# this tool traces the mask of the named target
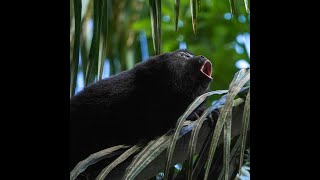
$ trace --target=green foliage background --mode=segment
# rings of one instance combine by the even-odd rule
[[[235,65],[235,62],[240,59],[245,59],[250,63],[249,57],[245,50],[244,45],[240,44],[236,41],[236,37],[241,34],[250,32],[250,15],[246,14],[245,6],[243,1],[235,1],[236,14],[230,21],[224,18],[225,14],[230,12],[230,5],[228,0],[201,0],[201,11],[197,13],[197,27],[196,34],[193,33],[190,5],[190,0],[181,0],[180,5],[179,24],[184,24],[179,27],[177,32],[175,32],[174,17],[174,1],[168,0],[161,0],[162,13],[162,53],[177,50],[181,41],[186,42],[188,50],[197,55],[203,55],[209,59],[213,65],[213,83],[211,83],[211,90],[223,89],[227,89],[234,75],[238,70]],[[110,75],[116,74],[122,71],[132,68],[134,64],[142,61],[141,48],[139,37],[140,32],[145,32],[147,37],[149,56],[155,55],[152,40],[149,1],[143,0],[108,0],[106,8],[103,12],[107,15],[102,28],[106,28],[106,45],[105,49],[99,50],[105,53],[105,57],[110,61]],[[82,61],[78,68],[85,75],[92,38],[92,32],[88,31],[86,24],[93,18],[93,0],[82,0],[82,25],[80,43],[80,54]],[[72,9],[70,18],[71,22],[70,31],[70,39],[71,43],[70,52],[72,60],[74,29],[74,22],[72,21],[74,14]],[[92,74],[96,75],[89,79],[89,84],[97,80],[98,66],[94,66]],[[240,54],[235,51],[235,43],[243,47],[244,53]],[[237,18],[241,15],[245,16],[246,21],[241,23]],[[210,97],[209,102],[213,100],[214,97]],[[73,5],[73,0],[70,4]]]

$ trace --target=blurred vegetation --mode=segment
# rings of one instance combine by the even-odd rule
[[[70,27],[70,38],[71,78],[71,84],[77,82],[76,75],[72,75],[72,69],[77,68],[83,79],[87,79],[88,84],[98,80],[98,67],[103,70],[110,72],[106,77],[131,68],[143,59],[142,52],[146,50],[142,48],[141,38],[145,33],[147,42],[147,51],[149,57],[155,55],[153,44],[150,16],[149,1],[143,0],[110,0],[106,1],[100,0],[82,0],[80,44],[80,59],[79,66],[76,68],[76,62],[72,57],[74,48],[75,34],[75,30],[74,15],[76,11],[71,10],[70,17],[71,22]],[[222,1],[201,0],[201,11],[197,13],[197,19],[196,34],[193,33],[190,1],[184,0],[180,1],[178,29],[175,32],[174,13],[174,1],[166,0],[161,0],[162,23],[161,27],[162,33],[162,42],[161,53],[173,51],[179,48],[179,43],[186,43],[186,48],[190,51],[197,55],[203,55],[212,61],[213,67],[213,82],[211,85],[211,90],[224,89],[228,89],[229,84],[238,69],[235,64],[238,60],[243,59],[250,63],[249,55],[243,43],[237,41],[237,36],[245,33],[249,34],[250,30],[250,15],[247,14],[244,1],[234,1],[235,14],[230,20],[230,5],[228,1]],[[101,35],[97,33],[99,49],[93,45],[95,39],[93,39],[94,29],[98,23],[94,23],[100,21]],[[100,12],[101,17],[98,21],[94,17],[94,5],[96,2],[96,7],[101,7]],[[102,68],[106,58],[110,65],[108,70]],[[88,59],[95,58],[92,67],[88,69]],[[86,78],[87,70],[91,69],[91,75]],[[99,53],[99,58],[94,55],[94,50]],[[71,8],[77,0],[71,0]],[[213,100],[214,97],[210,97],[209,102]]]

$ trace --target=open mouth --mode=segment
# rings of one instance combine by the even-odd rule
[[[207,59],[201,67],[200,71],[206,76],[211,79],[212,79],[211,74],[212,76],[212,65],[210,61],[208,60]]]

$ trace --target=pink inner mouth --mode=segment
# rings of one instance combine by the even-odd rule
[[[202,66],[201,67],[200,71],[209,78],[212,79],[211,74],[212,76],[212,65],[210,61],[206,60]]]

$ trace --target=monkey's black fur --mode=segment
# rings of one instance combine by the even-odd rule
[[[112,146],[123,144],[132,145],[137,143],[140,139],[150,140],[167,132],[170,128],[174,128],[176,121],[183,113],[191,102],[198,96],[204,93],[212,80],[199,71],[206,60],[203,56],[196,56],[185,50],[178,50],[178,51],[167,53],[153,57],[146,61],[138,64],[132,69],[100,81],[89,86],[70,99],[70,171],[80,161],[84,159],[93,153]]]

